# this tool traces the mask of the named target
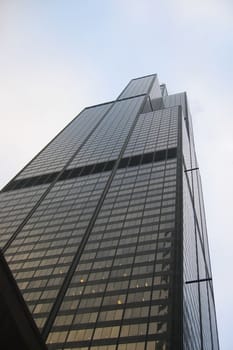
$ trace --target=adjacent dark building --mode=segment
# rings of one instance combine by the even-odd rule
[[[160,85],[156,74],[131,80],[116,100],[86,108],[39,153],[18,175],[4,187],[0,195],[1,209],[1,248],[24,299],[39,330],[42,340],[46,342],[48,349],[111,350],[219,350],[213,289],[204,208],[199,170],[195,152],[191,117],[188,106],[186,93],[168,95],[165,84]]]

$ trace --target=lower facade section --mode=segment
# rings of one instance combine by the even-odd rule
[[[166,350],[170,348],[169,341],[171,329],[171,313],[172,303],[171,280],[173,273],[173,255],[175,220],[176,177],[176,159],[166,161],[117,170],[113,180],[80,258],[79,262],[63,299],[47,341],[49,349],[73,349],[77,348],[86,349],[157,349]]]

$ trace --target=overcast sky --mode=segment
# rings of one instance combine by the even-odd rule
[[[160,81],[166,83],[169,93],[187,91],[192,112],[197,152],[202,176],[207,217],[221,350],[233,350],[232,318],[233,308],[232,256],[233,236],[230,230],[232,226],[233,172],[233,68],[233,0],[110,0],[0,0],[0,143],[0,164],[1,168],[0,187],[7,183],[22,167],[84,107],[114,99],[124,87],[130,79],[147,74],[158,73]]]

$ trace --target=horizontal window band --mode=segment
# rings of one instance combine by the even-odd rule
[[[128,326],[136,324],[136,325],[148,323],[148,315],[144,316],[134,317],[129,317],[123,320],[119,319],[115,320],[111,319],[111,320],[98,321],[98,329],[100,328],[104,329],[106,327],[121,326],[121,322],[123,326]],[[73,331],[78,330],[84,330],[88,329],[97,328],[95,322],[87,322],[85,323],[83,322],[79,324],[78,323],[72,324],[72,329]],[[160,314],[161,315],[150,316],[150,322],[167,322],[168,320],[167,314],[164,315]],[[65,330],[70,327],[65,324],[60,324],[62,325],[57,325],[53,327],[53,331],[61,331]],[[82,313],[83,316],[87,313]],[[122,307],[121,309],[117,309],[122,311]],[[143,308],[142,304],[140,307]],[[124,305],[124,303],[121,304]]]
[[[169,159],[176,158],[177,148],[173,147],[175,148],[171,148],[154,152],[147,153],[124,158],[121,159],[119,163],[118,169],[120,169],[162,161]],[[113,169],[115,164],[117,160],[109,160],[111,161],[102,162],[66,170],[62,173],[57,181],[63,181],[69,179],[90,175],[110,171]],[[30,177],[23,179],[13,181],[8,184],[3,188],[2,192],[5,192],[35,186],[48,184],[53,182],[59,174],[59,172],[54,172],[52,173]]]
[[[167,342],[168,336],[167,330],[166,332],[161,333],[138,335],[133,335],[122,337],[109,338],[93,339],[92,341],[88,340],[71,341],[67,341],[66,344],[69,348],[70,349],[79,347],[82,348],[86,348],[85,347],[89,348],[91,343],[91,347],[97,346],[102,347],[109,345],[114,345],[118,342],[123,345],[127,344],[136,343],[140,344],[142,342],[144,343],[150,341],[155,341]],[[56,348],[56,344],[60,346],[60,343],[56,343],[54,342],[53,344]],[[167,322],[169,322],[171,318],[167,317]]]
[[[184,170],[184,172],[188,172],[198,170],[200,169],[197,167],[195,168],[193,168]]]
[[[194,280],[186,281],[185,284],[202,283],[201,282],[213,281],[212,280],[212,278],[211,277],[207,278],[206,278]]]

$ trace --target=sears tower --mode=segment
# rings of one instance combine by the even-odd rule
[[[48,349],[119,350],[219,350],[211,269],[200,175],[194,147],[192,124],[186,93],[168,95],[165,84],[160,85],[156,73],[131,80],[116,100],[86,108],[69,124],[14,178],[2,190],[0,196],[1,211],[0,215],[1,249],[18,287],[14,291],[23,296],[22,301],[37,335]],[[16,329],[20,322],[15,319]]]

